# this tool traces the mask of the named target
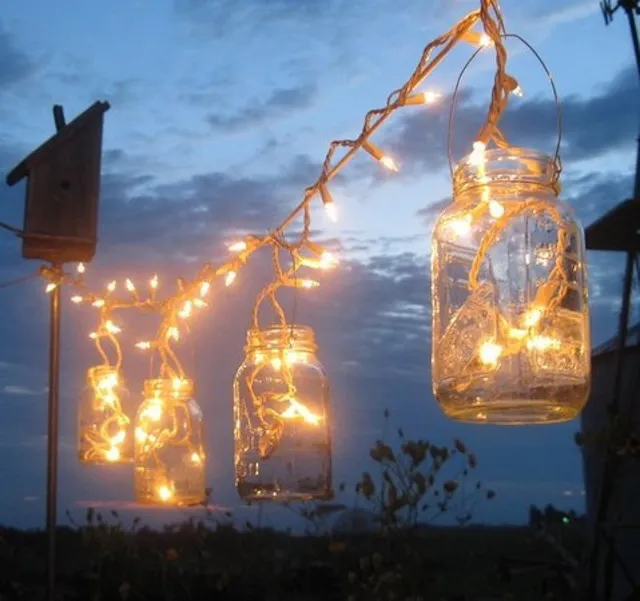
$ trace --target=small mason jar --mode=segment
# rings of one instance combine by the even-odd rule
[[[587,293],[584,234],[569,205],[558,199],[557,163],[546,155],[524,148],[475,150],[455,168],[453,203],[440,215],[434,227],[432,247],[432,373],[434,394],[448,416],[459,421],[510,424],[560,422],[576,417],[587,401],[590,385],[590,332]]]
[[[142,503],[184,506],[202,503],[205,499],[205,455],[203,445],[203,417],[201,409],[193,397],[193,380],[173,378],[148,379],[144,383],[144,399],[137,412],[134,433],[135,442],[134,449],[135,464],[134,471],[135,500]]]
[[[114,366],[101,365],[90,368],[87,372],[86,383],[78,407],[78,456],[81,463],[102,465],[107,464],[130,463],[133,459],[133,441],[130,419],[125,411],[129,398],[129,394],[118,368]]]
[[[245,360],[238,370],[234,380],[235,460],[236,487],[241,498],[249,501],[256,500],[292,501],[297,500],[326,499],[331,497],[331,445],[329,415],[329,384],[324,368],[317,358],[315,337],[312,328],[301,326],[275,326],[266,329],[250,330],[247,335]]]

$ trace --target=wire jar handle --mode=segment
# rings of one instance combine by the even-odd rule
[[[558,181],[562,168],[562,164],[560,156],[560,149],[562,138],[562,115],[561,106],[556,87],[552,76],[546,64],[537,51],[523,38],[517,34],[512,34],[506,33],[501,35],[502,38],[515,38],[524,44],[534,55],[544,70],[549,80],[552,90],[556,107],[556,113],[557,117],[556,121],[558,134],[553,161],[555,166],[554,180],[554,184]],[[483,50],[480,46],[467,61],[460,73],[457,80],[452,98],[449,115],[448,130],[447,149],[449,168],[452,179],[454,175],[454,167],[452,151],[453,129],[455,118],[455,112],[460,85],[463,77],[467,69],[475,58],[482,50]]]

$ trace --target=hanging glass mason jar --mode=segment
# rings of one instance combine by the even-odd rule
[[[514,148],[485,150],[477,148],[455,168],[453,203],[441,214],[434,228],[432,248],[432,373],[435,396],[448,416],[459,421],[505,424],[522,424],[564,421],[576,417],[584,405],[590,389],[590,333],[587,294],[584,235],[569,206],[557,198],[557,165],[553,159],[530,149]]]
[[[80,462],[87,464],[114,464],[131,462],[133,458],[133,441],[130,419],[125,412],[129,394],[117,367],[105,365],[91,367],[87,372],[87,382],[78,406],[78,454]]]
[[[195,505],[205,500],[205,455],[203,445],[203,417],[201,409],[193,397],[193,380],[177,378],[147,379],[144,383],[144,399],[137,412],[134,431],[135,445],[135,456],[134,483],[136,500],[141,503],[175,505]]]
[[[261,330],[250,330],[247,335],[246,356],[236,375],[234,382],[235,456],[236,484],[239,495],[246,500],[267,500],[282,501],[324,499],[331,498],[331,446],[329,416],[329,383],[324,369],[316,356],[316,344],[313,329],[303,326],[276,326]]]

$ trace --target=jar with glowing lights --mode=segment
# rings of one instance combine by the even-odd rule
[[[246,356],[234,379],[235,461],[236,486],[240,496],[246,500],[292,501],[331,498],[331,445],[329,415],[329,384],[324,368],[316,356],[316,343],[312,328],[288,325],[249,331],[247,335]]]
[[[87,382],[78,406],[78,456],[81,463],[96,465],[126,463],[133,461],[133,442],[131,421],[126,412],[129,394],[117,367],[103,365],[90,368],[87,372]]]
[[[432,373],[434,394],[447,416],[460,421],[511,424],[559,422],[574,418],[584,406],[590,389],[590,332],[587,295],[584,234],[570,206],[558,199],[557,162],[542,153],[524,148],[486,149],[477,143],[472,153],[455,168],[453,202],[439,217],[434,228],[432,247]]]
[[[203,417],[201,409],[193,396],[193,381],[182,378],[147,379],[144,383],[144,399],[136,415],[134,431],[135,450],[134,483],[136,500],[141,503],[186,506],[202,503],[205,498],[205,455],[203,445]]]

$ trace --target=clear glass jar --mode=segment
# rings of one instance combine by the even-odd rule
[[[148,379],[144,383],[144,399],[137,412],[134,433],[135,442],[134,451],[135,462],[134,483],[136,500],[142,503],[180,506],[200,504],[205,498],[205,455],[203,445],[203,417],[201,409],[193,397],[193,381],[179,378],[169,379]]]
[[[261,330],[250,330],[247,335],[246,356],[235,377],[234,383],[235,459],[236,486],[240,497],[246,500],[267,500],[282,501],[326,499],[331,497],[331,444],[329,414],[329,384],[324,368],[317,358],[315,338],[312,329],[304,326],[276,326]]]
[[[78,406],[78,455],[81,463],[97,465],[127,463],[133,461],[133,441],[130,419],[125,411],[129,398],[129,394],[117,367],[100,365],[87,370],[87,381]]]
[[[505,424],[521,424],[565,421],[575,417],[586,403],[590,386],[590,331],[588,310],[584,235],[569,206],[557,198],[556,165],[550,157],[526,148],[476,150],[457,165],[454,176],[454,202],[442,212],[434,228],[432,247],[432,376],[435,396],[448,416],[459,421]]]

